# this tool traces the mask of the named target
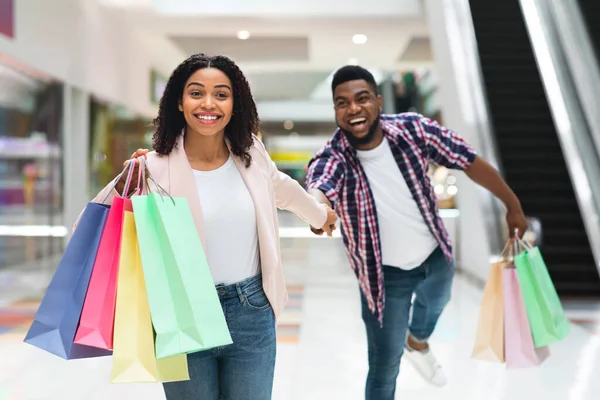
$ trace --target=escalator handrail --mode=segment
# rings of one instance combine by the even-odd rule
[[[545,91],[569,174],[571,179],[597,269],[600,274],[600,226],[599,221],[600,185],[591,178],[600,175],[600,159],[596,151],[589,127],[585,120],[583,108],[580,103],[575,82],[568,65],[568,55],[564,52],[557,32],[559,28],[555,22],[548,2],[539,0],[519,0],[521,8]]]
[[[600,68],[585,23],[579,4],[576,0],[545,0],[548,2],[546,6],[547,12],[551,14],[555,25],[555,30],[558,37],[567,62],[569,66],[585,116],[590,128],[596,151],[600,154],[600,101]]]

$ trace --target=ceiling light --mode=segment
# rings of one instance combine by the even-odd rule
[[[294,126],[294,125],[293,121],[290,120],[286,120],[283,125],[286,130],[292,130]]]
[[[362,34],[355,34],[352,38],[353,43],[356,44],[364,44],[366,43],[368,39],[366,35]]]
[[[250,32],[246,30],[241,30],[237,32],[237,35],[238,39],[242,40],[246,40],[250,38]]]
[[[358,59],[356,58],[352,58],[348,59],[348,65],[358,65]]]

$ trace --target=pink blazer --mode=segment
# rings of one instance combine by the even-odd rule
[[[261,267],[264,290],[277,318],[281,313],[288,299],[282,266],[277,212],[277,208],[291,211],[314,227],[322,227],[327,219],[326,208],[312,197],[293,179],[278,170],[263,145],[255,136],[253,145],[249,151],[253,161],[250,167],[246,168],[243,161],[237,157],[233,156],[235,162],[253,199],[256,212]],[[195,179],[183,146],[183,136],[181,136],[176,146],[168,157],[152,152],[147,155],[148,167],[155,180],[174,197],[186,197],[200,238],[204,245],[203,215]],[[111,190],[114,180],[92,200],[99,203],[109,193],[107,203],[110,204],[117,191]]]

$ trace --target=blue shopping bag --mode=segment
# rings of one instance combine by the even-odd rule
[[[83,213],[77,228],[74,232],[37,311],[35,318],[24,340],[27,343],[65,359],[87,358],[110,355],[110,351],[94,348],[73,343],[82,310],[99,244],[110,206],[105,204],[89,203]]]

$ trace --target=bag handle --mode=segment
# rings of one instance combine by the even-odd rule
[[[110,196],[112,191],[116,189],[116,187],[121,179],[125,173],[128,173],[126,182],[126,186],[129,180],[130,181],[133,171],[131,160],[126,163],[126,164],[122,171],[118,174],[114,180],[112,181],[113,183],[112,187],[108,190],[106,195],[100,204],[104,204]],[[126,192],[124,192],[119,196],[123,197]]]
[[[511,258],[514,257],[514,247],[510,246],[513,244],[513,240],[509,239],[506,243],[499,257],[500,257],[500,261],[510,261]]]
[[[136,159],[136,162],[139,162],[139,167],[137,184],[136,188],[134,192],[138,195],[143,195],[147,188],[146,181],[146,170],[145,166],[141,160],[142,159]]]
[[[515,244],[515,251],[518,252],[518,245],[519,245],[525,250],[531,250],[533,246],[532,245],[521,238],[520,238],[518,234],[519,232],[518,228],[515,228],[514,236]]]
[[[133,174],[135,169],[136,160],[131,160],[127,163],[130,165],[129,169],[124,187],[123,193],[121,195],[122,198],[128,197],[129,192],[133,178]]]
[[[521,249],[528,251],[532,249],[531,245],[519,237],[519,231],[517,227],[514,232],[514,237],[512,237],[508,240],[500,254],[500,261],[509,261],[519,254]]]
[[[154,178],[149,169],[148,168],[148,173],[147,178],[154,183],[158,193],[162,192],[163,193],[170,198],[174,206],[175,205],[176,205],[175,201],[169,192],[160,185]],[[140,157],[140,158],[142,165],[144,176],[144,181],[145,179],[145,174],[147,167],[147,162],[144,157]],[[149,184],[146,188],[146,192],[150,193]]]

